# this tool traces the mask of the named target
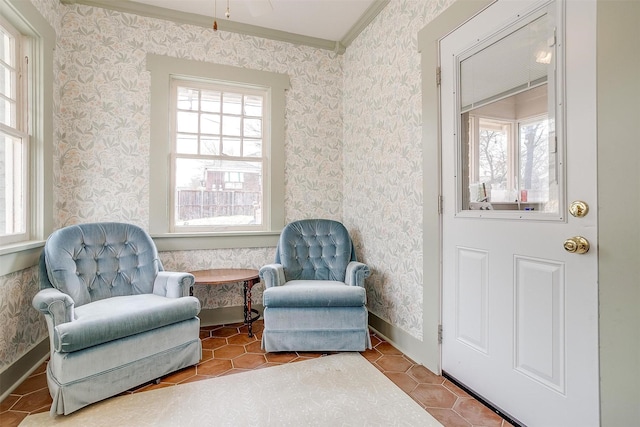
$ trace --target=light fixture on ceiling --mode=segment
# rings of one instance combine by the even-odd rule
[[[217,0],[214,0],[214,15],[213,30],[217,32],[218,27],[217,22]],[[230,0],[227,0],[227,6],[225,14],[225,16],[228,20],[230,17]]]
[[[241,3],[247,7],[252,17],[257,17],[265,15],[273,12],[274,8],[271,0],[245,0]],[[213,28],[216,32],[218,28],[217,21],[217,0],[214,0],[214,17]],[[225,13],[225,16],[228,20],[230,17],[230,0],[227,0],[227,5]]]

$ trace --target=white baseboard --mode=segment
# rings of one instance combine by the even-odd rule
[[[419,364],[425,365],[425,360],[427,360],[425,345],[423,342],[410,335],[403,330],[391,324],[369,311],[369,326],[377,334],[415,362]]]

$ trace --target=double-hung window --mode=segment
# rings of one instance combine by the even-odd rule
[[[262,247],[275,245],[284,224],[284,173],[285,95],[290,86],[289,77],[285,74],[149,54],[145,58],[151,77],[150,217],[149,230],[160,250],[179,250]]]
[[[36,264],[44,240],[53,228],[53,178],[53,56],[56,37],[52,27],[31,2],[18,0],[0,0],[0,96],[0,276],[31,267]]]
[[[171,84],[172,151],[171,155],[172,213],[170,220],[172,231],[229,231],[264,230],[269,212],[264,209],[265,189],[264,173],[267,165],[266,153],[269,147],[269,132],[264,130],[269,124],[268,93],[266,89],[243,86],[231,86],[214,82],[205,82],[173,78]]]
[[[28,192],[29,184],[28,179],[29,139],[27,99],[28,62],[24,52],[22,35],[8,22],[0,17],[0,178],[0,244],[7,244],[27,240],[29,231],[28,210]]]

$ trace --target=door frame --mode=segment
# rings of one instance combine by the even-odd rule
[[[442,261],[442,208],[441,155],[440,100],[439,77],[435,70],[439,69],[439,41],[492,4],[498,0],[458,0],[430,22],[418,34],[418,47],[421,54],[422,86],[422,96],[423,188],[424,207],[438,207],[423,210],[423,273],[424,277],[423,300],[423,340],[425,351],[424,366],[440,375],[442,371],[441,355]]]
[[[640,248],[630,236],[640,236],[640,224],[637,220],[637,213],[640,209],[638,172],[635,168],[639,151],[634,107],[640,94],[640,87],[636,83],[640,60],[640,51],[634,48],[632,35],[640,31],[634,24],[640,10],[640,4],[632,2],[613,2],[597,0],[597,66],[598,155],[599,245],[608,255],[598,259],[600,307],[598,322],[600,331],[600,400],[602,425],[632,425],[640,420],[636,404],[640,399],[640,370],[632,370],[640,350],[639,340],[628,339],[636,334],[636,325],[640,323],[640,312],[634,302],[638,300],[637,278],[640,274],[640,264],[629,261],[640,259]],[[426,367],[436,373],[440,373],[440,350],[437,330],[440,322],[441,254],[440,214],[437,209],[440,192],[438,89],[435,79],[439,40],[491,4],[494,0],[457,0],[418,32],[418,47],[421,54],[422,90],[423,184],[424,198],[423,221],[424,226],[423,241],[424,294],[423,301],[423,343]],[[628,185],[622,195],[620,182],[625,180]],[[621,198],[625,199],[625,209],[621,209]],[[619,91],[620,85],[626,85],[627,90]],[[628,154],[620,157],[620,151]],[[624,195],[636,194],[630,198]]]

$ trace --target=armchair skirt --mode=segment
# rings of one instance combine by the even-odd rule
[[[287,351],[362,351],[371,347],[364,281],[371,272],[366,264],[358,262],[352,241],[345,227],[337,221],[320,219],[295,221],[284,228],[279,240],[274,263],[263,266],[259,272],[266,288],[263,294],[264,316],[264,327],[261,346],[268,352]]]
[[[200,302],[188,294],[195,278],[189,273],[164,271],[156,247],[149,235],[138,226],[121,223],[90,223],[66,227],[56,231],[48,238],[40,258],[39,268],[40,290],[33,298],[32,306],[43,314],[48,328],[50,347],[50,359],[47,365],[47,382],[53,401],[50,413],[67,415],[85,406],[161,377],[182,368],[197,364],[201,357],[201,342],[199,338],[199,321]]]
[[[268,307],[264,310],[264,319],[265,329],[263,333],[262,347],[268,352],[281,351],[361,351],[371,347],[370,335],[367,326],[368,313],[365,306],[355,307]]]
[[[169,373],[198,363],[201,355],[201,341],[193,336],[193,329],[199,330],[199,318],[192,318],[184,321],[82,350],[69,353],[52,352],[47,374],[48,386],[53,399],[52,409],[59,414],[68,414],[90,404],[113,396],[114,392],[133,388],[154,378],[158,378]],[[67,366],[73,366],[72,370]]]

